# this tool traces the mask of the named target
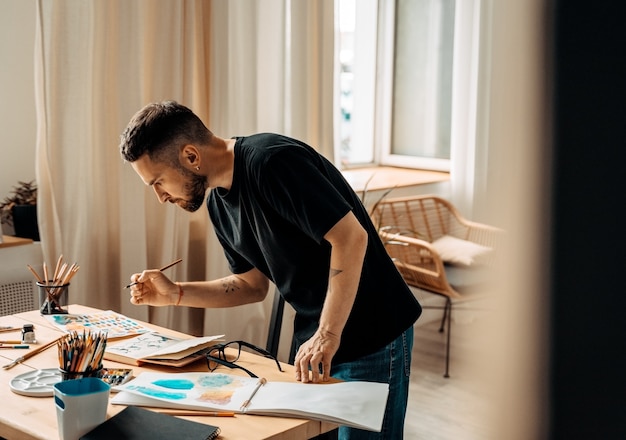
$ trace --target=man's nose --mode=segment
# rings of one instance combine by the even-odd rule
[[[165,203],[167,200],[168,196],[167,192],[166,192],[155,186],[153,186],[154,191],[157,197],[157,198],[161,204]]]

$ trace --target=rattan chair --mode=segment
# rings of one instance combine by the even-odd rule
[[[490,268],[497,258],[497,250],[503,237],[503,231],[499,228],[466,220],[448,200],[432,195],[416,196],[386,199],[379,202],[372,216],[387,250],[406,281],[409,285],[427,292],[442,296],[445,300],[444,306],[424,306],[424,308],[437,308],[444,309],[439,331],[447,330],[444,377],[449,377],[451,328],[453,306],[458,302],[476,298],[476,294],[489,291],[487,284],[492,278]],[[437,245],[439,239],[448,240],[448,237],[479,245],[486,251],[470,265],[451,264],[444,261]]]

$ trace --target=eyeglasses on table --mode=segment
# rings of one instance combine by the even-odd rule
[[[273,360],[276,364],[279,371],[283,372],[279,362],[272,354],[265,350],[247,342],[239,340],[213,346],[206,352],[205,358],[206,357],[208,369],[212,372],[220,365],[235,369],[240,369],[247,373],[250,377],[257,378],[259,377],[249,370],[235,363],[239,358],[243,347],[245,347],[255,351],[265,357]],[[230,348],[236,351],[227,353],[225,348]]]

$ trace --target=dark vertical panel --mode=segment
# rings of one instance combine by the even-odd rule
[[[553,2],[551,10],[554,40],[554,70],[551,75],[554,89],[554,140],[552,256],[552,357],[550,377],[551,405],[551,439],[626,439],[626,367],[624,359],[626,351],[626,216],[622,213],[626,208],[626,90],[626,19],[624,1],[598,1],[563,0]]]

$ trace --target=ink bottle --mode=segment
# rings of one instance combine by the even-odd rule
[[[23,325],[22,334],[22,344],[25,344],[36,343],[36,341],[33,324],[25,324]]]

